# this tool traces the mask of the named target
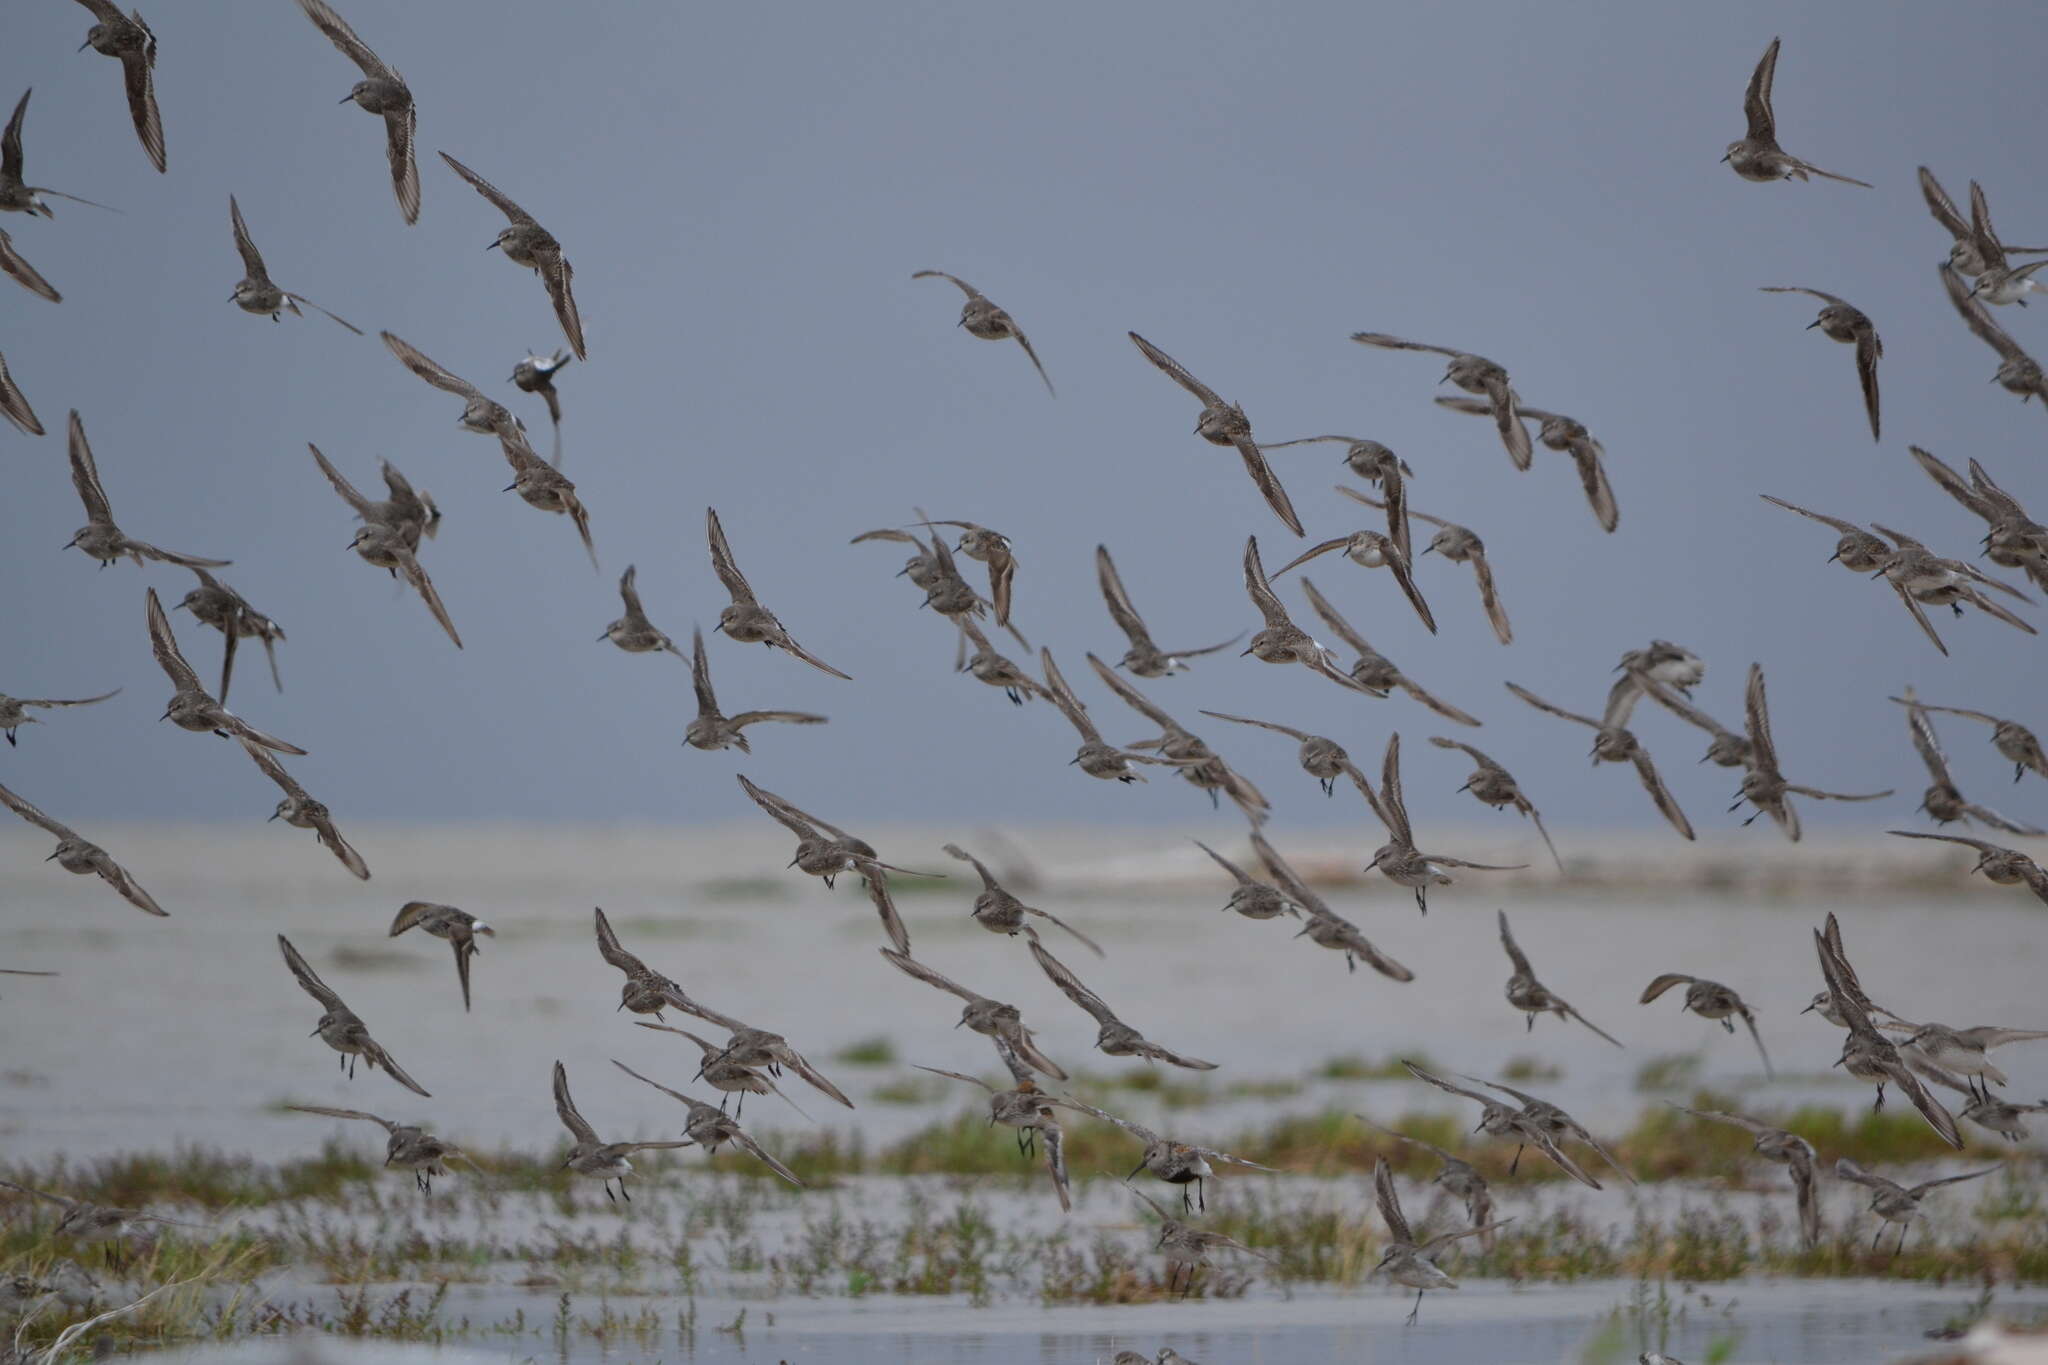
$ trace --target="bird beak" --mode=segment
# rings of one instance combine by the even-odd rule
[[[280,812],[275,811],[267,818],[266,822],[274,821],[280,817]]]
[[[605,642],[609,637],[609,632],[607,632],[596,638],[596,642]]]
[[[502,491],[514,491],[517,486],[516,481],[515,484],[506,486]]]
[[[84,51],[90,46],[90,41],[89,39],[85,42],[81,43],[77,51],[82,53]]]
[[[1252,649],[1248,647],[1246,650],[1242,651],[1238,657],[1244,657],[1253,653]]]
[[[1811,1003],[1800,1012],[1801,1013],[1812,1012],[1817,1006]]]
[[[1816,320],[1808,324],[1806,330],[1810,330],[1820,325],[1820,319],[1817,318]]]
[[[346,104],[352,102],[354,98],[353,91],[349,94],[344,96],[338,103],[341,104]]]
[[[1131,1173],[1125,1177],[1127,1182],[1146,1169],[1145,1163],[1141,1161],[1137,1167],[1133,1169]]]
[[[56,859],[58,855],[54,850],[53,853],[47,856],[44,861],[50,861]]]
[[[486,250],[498,248],[500,244],[495,240],[485,248]]]
[[[1719,160],[1724,164],[1730,161],[1732,153],[1724,153],[1724,156]]]

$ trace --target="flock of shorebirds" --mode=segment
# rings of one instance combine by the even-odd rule
[[[1113,746],[1047,647],[1028,668],[997,650],[997,631],[1033,650],[1013,620],[1020,556],[996,528],[918,512],[915,521],[854,536],[912,547],[902,573],[957,636],[956,668],[1021,705],[1047,701],[1081,737],[1071,763],[1092,778],[1132,784],[1158,768],[1243,811],[1256,871],[1202,844],[1233,887],[1227,907],[1249,920],[1296,919],[1299,936],[1399,983],[1415,977],[1311,888],[1265,837],[1269,802],[1252,782],[1130,680],[1163,681],[1244,638],[1180,650],[1158,646],[1106,546],[1094,551],[1102,597],[1129,646],[1113,664],[1088,652],[1089,673],[1160,731],[1155,738]],[[1194,434],[1237,452],[1261,497],[1290,534],[1306,537],[1301,517],[1265,452],[1309,441],[1341,445],[1344,464],[1379,495],[1338,487],[1385,523],[1321,541],[1269,573],[1255,535],[1243,547],[1243,582],[1260,623],[1240,653],[1271,664],[1301,664],[1334,686],[1379,699],[1398,689],[1458,727],[1481,721],[1429,692],[1368,643],[1304,575],[1300,593],[1315,616],[1358,657],[1351,665],[1295,620],[1275,584],[1305,562],[1334,552],[1362,568],[1385,569],[1426,628],[1437,626],[1415,566],[1429,552],[1472,569],[1481,611],[1503,645],[1514,632],[1480,536],[1409,506],[1403,459],[1378,441],[1330,434],[1262,445],[1245,413],[1135,331],[1140,355],[1199,402]],[[1268,1167],[1157,1131],[1042,1087],[1068,1078],[1013,1006],[963,985],[916,957],[889,887],[896,866],[861,838],[738,775],[744,796],[797,839],[790,865],[831,885],[845,872],[861,878],[888,942],[880,954],[902,973],[962,1000],[961,1024],[991,1039],[1008,1083],[939,1071],[989,1092],[989,1117],[1042,1154],[1061,1207],[1071,1206],[1061,1121],[1076,1114],[1124,1128],[1143,1149],[1135,1170],[1182,1188],[1179,1211],[1138,1193],[1155,1215],[1171,1288],[1222,1250],[1264,1255],[1196,1222],[1216,1166]],[[576,1106],[561,1062],[552,1067],[553,1101],[572,1139],[563,1166],[625,1200],[633,1155],[646,1149],[735,1146],[795,1185],[801,1180],[739,1126],[746,1095],[776,1095],[786,1072],[850,1108],[853,1102],[781,1035],[700,1003],[622,944],[600,908],[593,920],[597,952],[624,975],[620,1007],[696,1045],[702,1061],[687,1083],[718,1092],[717,1105],[616,1065],[685,1106],[681,1140],[607,1143]],[[150,646],[174,688],[163,716],[185,729],[234,738],[283,794],[273,817],[312,832],[350,874],[367,880],[370,865],[281,761],[305,752],[226,709],[238,642],[260,642],[280,693],[275,650],[285,632],[213,573],[229,561],[175,553],[129,536],[116,521],[79,413],[68,418],[69,469],[89,520],[70,543],[105,566],[124,559],[189,568],[199,582],[176,605],[225,638],[217,691],[188,661],[154,587],[143,602]],[[1870,802],[1892,793],[1839,793],[1789,781],[1772,737],[1762,667],[1749,667],[1740,730],[1716,722],[1692,697],[1707,668],[1689,649],[1661,639],[1624,653],[1598,715],[1569,710],[1510,682],[1507,689],[1533,708],[1593,730],[1593,760],[1631,765],[1658,811],[1687,840],[1694,828],[1629,723],[1644,697],[1711,736],[1704,760],[1742,773],[1737,799],[1799,839],[1795,797]],[[1839,1062],[1854,1077],[1902,1092],[1947,1143],[1963,1146],[1958,1123],[1932,1086],[1964,1096],[1961,1117],[2016,1141],[2041,1105],[2004,1101],[1991,1050],[2048,1032],[1917,1023],[1870,1001],[1832,916],[1813,936],[1823,989],[1807,1007],[1846,1031]],[[554,459],[541,457],[511,410],[398,336],[380,335],[406,370],[463,400],[461,428],[497,438],[525,502],[569,518],[596,563],[590,518],[561,467],[559,371],[587,354],[564,247],[522,207],[446,152],[444,163],[510,220],[494,244],[541,279],[568,349],[521,359],[511,382],[545,400],[555,431]],[[2041,369],[1990,316],[1989,307],[2027,303],[2048,250],[2004,247],[1974,181],[1966,217],[1924,167],[1919,185],[1953,243],[1939,278],[1968,327],[2001,354],[1996,381],[2023,398],[2048,397]],[[1536,443],[1571,457],[1598,526],[1613,532],[1620,516],[1599,443],[1580,420],[1523,405],[1501,364],[1460,350],[1361,331],[1352,340],[1374,348],[1436,353],[1463,394],[1435,400],[1450,410],[1489,418],[1516,469],[1530,468]],[[1389,735],[1375,780],[1336,740],[1268,719],[1203,711],[1216,720],[1284,735],[1326,794],[1347,782],[1387,833],[1368,865],[1427,907],[1429,889],[1500,866],[1424,849],[1403,803],[1401,735]],[[2023,590],[1900,532],[1815,512],[1766,497],[1837,532],[1834,560],[1885,582],[1944,655],[1926,606],[1968,607],[2031,634],[2035,628],[1992,594],[2027,603]],[[1054,985],[1097,1022],[1100,1052],[1200,1071],[1215,1067],[1154,1040],[1126,1021],[1046,944],[1052,930],[1100,957],[1088,934],[1013,894],[979,856],[947,844],[980,880],[972,917],[991,933],[1018,938]],[[1896,698],[1929,780],[1920,808],[1934,821],[2029,837],[2044,833],[1966,797],[1935,734],[1937,713],[1982,723],[2015,775],[2048,777],[2048,754],[2021,723],[1970,708],[1924,702],[1909,689]],[[462,639],[419,558],[442,513],[388,461],[380,469],[387,497],[367,498],[315,447],[316,467],[357,516],[356,554],[410,584],[457,648]],[[683,738],[697,749],[750,751],[751,726],[824,724],[825,716],[790,710],[721,710],[701,631],[685,650],[651,621],[631,567],[618,583],[624,609],[600,636],[628,653],[671,653],[690,662],[698,710]],[[1567,1112],[1513,1086],[1409,1068],[1418,1079],[1480,1105],[1479,1130],[1539,1153],[1581,1184],[1601,1187],[1568,1148],[1581,1145],[1631,1184],[1624,1166]],[[1418,1293],[1452,1284],[1433,1258],[1450,1243],[1499,1229],[1487,1183],[1466,1161],[1410,1135],[1444,1162],[1436,1183],[1464,1202],[1471,1224],[1424,1238],[1411,1229],[1384,1161],[1374,1184],[1390,1237],[1377,1271]],[[384,119],[393,190],[406,223],[420,214],[413,91],[324,0],[297,0],[308,19],[365,74],[345,99]],[[1917,446],[1911,454],[1941,488],[1986,522],[1983,556],[2048,590],[2048,532],[1973,459],[1963,474]],[[744,574],[717,511],[705,511],[711,567],[729,598],[715,629],[732,641],[770,646],[839,679],[849,676],[801,645]],[[95,15],[87,45],[121,61],[136,132],[157,170],[167,165],[152,82],[157,40],[147,23],[104,0],[79,0]],[[358,1060],[424,1098],[428,1094],[282,934],[285,967],[322,1009],[315,1034],[352,1074]],[[1749,129],[1723,159],[1747,180],[1850,180],[1791,155],[1778,144],[1771,97],[1780,44],[1771,42],[1744,98]],[[4,786],[0,801],[58,841],[51,858],[68,872],[96,875],[142,912],[168,914],[108,851]],[[1737,1113],[1698,1114],[1754,1132],[1756,1153],[1789,1168],[1807,1241],[1819,1238],[1819,1155],[1804,1139]],[[1853,347],[1871,435],[1879,435],[1878,333],[1867,315],[1829,292],[1772,286],[1822,301],[1814,327]],[[307,1112],[376,1123],[388,1132],[388,1164],[412,1173],[423,1190],[464,1152],[420,1127],[357,1110],[307,1107]],[[1771,1071],[1752,1006],[1726,984],[1673,971],[1648,983],[1643,1005],[1683,986],[1683,1007],[1733,1032],[1739,1018]],[[1474,764],[1464,789],[1485,805],[1527,816],[1563,868],[1536,804],[1508,768],[1461,738],[1430,737]],[[483,919],[454,906],[413,902],[399,910],[390,934],[416,929],[452,944],[465,1010]],[[236,200],[229,221],[246,273],[231,295],[241,309],[273,318],[317,304],[272,282]],[[1551,1013],[1619,1043],[1541,981],[1501,912],[1499,934],[1512,968],[1505,996],[1530,1021]],[[1017,342],[1051,395],[1053,380],[1015,318],[958,276],[920,269],[965,293],[959,324],[975,338]],[[1893,830],[1976,849],[1976,872],[2048,900],[2048,873],[2028,855],[1971,835]],[[64,1208],[54,1232],[81,1241],[119,1239],[159,1216],[8,1186]],[[23,181],[24,92],[5,130],[0,209],[49,216],[56,192]],[[1879,1224],[1905,1227],[1928,1190],[1987,1170],[1903,1187],[1843,1160],[1833,1173],[1870,1187]],[[10,746],[42,710],[100,704],[114,692],[69,699],[0,697],[0,729]],[[45,430],[0,357],[0,409],[26,434]],[[35,294],[61,297],[0,232],[0,268]],[[723,1041],[669,1025],[668,1011],[696,1018]],[[986,591],[964,573],[956,554],[986,569]],[[1417,520],[1434,530],[1418,550],[1410,529]]]

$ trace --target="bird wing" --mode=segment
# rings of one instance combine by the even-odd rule
[[[300,7],[321,32],[371,79],[393,80],[396,76],[355,33],[325,0],[299,0]]]
[[[1718,738],[1732,733],[1680,694],[1645,673],[1631,671],[1632,682],[1643,692],[1675,715]]]
[[[808,1083],[851,1110],[855,1104],[835,1085],[785,1042],[770,1048],[779,1062]]]
[[[1878,438],[1881,424],[1877,363],[1882,354],[1882,342],[1874,327],[1865,327],[1858,331],[1855,344],[1855,358],[1861,388],[1874,439]]]
[[[1508,690],[1526,703],[1537,709],[1597,730],[1601,728],[1601,723],[1588,717],[1567,711],[1539,697],[1509,680],[1505,685]]]
[[[989,999],[962,986],[901,950],[883,948],[878,950],[885,959],[909,976],[952,994],[969,1003],[979,1003]]]
[[[371,519],[375,504],[366,498],[332,465],[317,447],[309,443],[308,447],[321,470],[334,488],[360,517],[367,521]]]
[[[577,358],[588,359],[580,313],[573,294],[573,267],[558,247],[541,255],[539,271],[559,323]]]
[[[1779,771],[1779,763],[1770,727],[1765,686],[1765,675],[1759,663],[1753,663],[1749,671],[1745,693],[1745,721],[1752,748],[1752,765],[1757,771],[1775,774]]]
[[[1775,144],[1775,122],[1772,107],[1772,89],[1781,40],[1774,37],[1753,72],[1745,92],[1744,105],[1748,140]]]
[[[1074,973],[1050,954],[1034,936],[1030,944],[1030,952],[1051,981],[1078,1006],[1095,1018],[1099,1024],[1108,1025],[1120,1022],[1104,1001],[1081,982]]]
[[[1352,333],[1351,339],[1355,342],[1382,348],[1423,351],[1454,357],[1462,353],[1449,348],[1411,341],[1381,333],[1367,332]]]
[[[96,461],[87,440],[80,416],[74,408],[69,415],[68,447],[72,480],[84,506],[89,522],[112,525],[111,507],[96,467]]]
[[[910,938],[888,888],[887,878],[880,865],[863,863],[860,870],[864,873],[871,902],[878,914],[886,935],[897,951],[907,954],[910,948]]]
[[[1700,979],[1690,975],[1677,973],[1665,973],[1657,976],[1646,986],[1639,999],[1639,1004],[1648,1005],[1673,987],[1682,984],[1690,984]]]
[[[1517,470],[1525,471],[1530,468],[1533,456],[1531,438],[1518,412],[1518,398],[1511,386],[1496,370],[1486,381],[1486,388],[1498,433]]]
[[[5,787],[0,785],[0,802],[29,822],[42,828],[62,841],[77,839],[76,833],[67,826],[49,817],[34,805]]]
[[[1820,299],[1831,305],[1846,306],[1846,301],[1834,295],[1807,287],[1764,286],[1759,288],[1759,292],[1796,292]]]
[[[604,961],[631,976],[642,975],[653,975],[644,962],[635,955],[623,949],[601,908],[595,908],[594,921],[597,946]]]
[[[955,284],[970,299],[983,297],[977,289],[958,277],[944,271],[924,269],[913,273],[912,279],[933,277],[945,279]]]
[[[1566,1014],[1617,1047],[1626,1046],[1617,1039],[1590,1021],[1573,1006],[1566,1002],[1558,1000]]]
[[[1169,377],[1203,402],[1205,406],[1222,406],[1218,394],[1196,379],[1175,360],[1133,331],[1126,333],[1148,360]]]
[[[1953,304],[1971,331],[2006,359],[2021,359],[2025,354],[2016,341],[1993,320],[1980,300],[1972,296],[1962,277],[1945,261],[1938,268],[1942,282]]]
[[[470,399],[484,397],[476,387],[439,364],[410,344],[389,331],[384,331],[379,334],[385,345],[407,369],[435,388]]]
[[[386,1050],[372,1039],[365,1039],[365,1056],[370,1065],[383,1068],[394,1080],[423,1097],[431,1098],[430,1093],[398,1065]]]
[[[1073,692],[1058,668],[1048,648],[1041,647],[1040,660],[1047,688],[1055,704],[1087,742],[1101,743],[1101,736],[1088,716],[1086,707]]]
[[[345,1119],[369,1121],[379,1125],[389,1132],[395,1132],[399,1125],[392,1121],[367,1112],[348,1109],[308,1105],[288,1105],[284,1108],[289,1110]]]
[[[400,541],[393,545],[393,551],[408,582],[419,594],[436,620],[459,650],[463,645],[451,618],[425,570],[411,550]]]
[[[1096,953],[1098,957],[1106,956],[1100,946],[1091,938],[1050,913],[1030,906],[1023,906],[1027,912],[1049,921],[1059,927]]]
[[[1400,1207],[1390,1168],[1385,1159],[1381,1158],[1376,1161],[1374,1175],[1374,1188],[1379,1211],[1387,1226],[1391,1239],[1395,1242],[1414,1245],[1413,1234]]]
[[[1387,558],[1389,567],[1401,588],[1422,621],[1432,634],[1438,633],[1432,612],[1414,580],[1410,564],[1400,551],[1398,546],[1389,541]],[[1482,592],[1488,595],[1488,613],[1494,617],[1498,606],[1491,599],[1490,574],[1482,583]],[[1505,617],[1495,617],[1495,627],[1497,631],[1501,629],[1499,622]]]
[[[163,609],[154,589],[146,590],[147,620],[152,649],[158,663],[178,690],[205,692],[198,676],[180,652]]]
[[[1485,611],[1498,640],[1504,645],[1513,643],[1512,627],[1506,610],[1499,598],[1493,574],[1483,549],[1475,549],[1470,556]]]
[[[1971,214],[1970,233],[1972,244],[1988,270],[2004,267],[2007,253],[1994,230],[1988,208],[1988,203],[1979,183],[1973,179],[1970,183]]]
[[[1403,1059],[1402,1066],[1415,1076],[1445,1091],[1487,1106],[1493,1106],[1497,1103],[1493,1098],[1482,1093],[1459,1086],[1431,1072],[1411,1061]]]
[[[1958,241],[1967,240],[1971,235],[1971,226],[1963,217],[1955,204],[1927,167],[1921,165],[1918,169],[1918,181],[1929,210],[1939,223]]]
[[[1842,534],[1863,533],[1864,528],[1855,523],[1809,510],[1768,494],[1759,494],[1764,500],[1808,518],[1829,526]]]
[[[1098,544],[1096,556],[1098,582],[1108,610],[1114,622],[1125,634],[1136,649],[1156,649],[1142,619],[1132,603],[1106,547]]]
[[[730,1140],[760,1161],[776,1174],[799,1188],[804,1188],[805,1184],[788,1166],[767,1151],[753,1138],[735,1127],[730,1134]]]
[[[1895,582],[1890,584],[1901,602],[1923,631],[1945,658],[1949,653],[1948,649],[1934,629],[1919,602],[1911,596],[1903,586]]]
[[[1169,733],[1187,733],[1183,727],[1161,708],[1151,701],[1090,652],[1085,656],[1101,680],[1128,705]]]
[[[565,1067],[558,1059],[553,1066],[553,1094],[558,1118],[578,1142],[595,1146],[600,1144],[595,1130],[583,1117],[575,1106],[569,1090]]]
[[[277,940],[287,966],[304,990],[330,1011],[347,1009],[340,997],[324,983],[289,940],[280,934]]]
[[[1247,472],[1272,509],[1284,524],[1298,536],[1306,533],[1286,491],[1262,455],[1259,447],[1248,434],[1237,439],[1233,443],[1240,455]]]
[[[1638,744],[1631,756],[1631,760],[1645,789],[1659,810],[1687,840],[1696,838],[1692,826],[1659,775],[1647,750]]]
[[[61,302],[62,295],[16,251],[9,237],[4,231],[0,231],[0,271],[7,274],[32,292],[52,302]]]
[[[123,689],[117,688],[109,692],[91,697],[79,699],[18,699],[20,705],[42,708],[67,708],[98,703],[118,695]]]
[[[392,175],[394,194],[405,222],[411,224],[418,220],[421,202],[421,190],[415,153],[417,107],[409,101],[403,109],[385,114],[387,138],[387,158]]]
[[[302,786],[293,779],[272,752],[261,745],[245,738],[241,742],[244,749],[262,772],[295,801],[304,801],[310,799]],[[393,933],[399,932],[399,928],[394,926]]]
[[[1512,935],[1504,910],[1497,910],[1497,918],[1499,934],[1503,946],[1510,958],[1516,973],[1533,977],[1533,968],[1526,954],[1522,951]],[[1653,997],[1645,996],[1646,1000]]]
[[[746,580],[737,568],[715,509],[707,507],[707,533],[712,563],[715,573],[736,604],[759,606],[758,602]]]
[[[1281,576],[1302,564],[1332,551],[1345,549],[1350,543],[1352,536],[1341,536],[1321,542],[1298,555],[1275,572],[1275,576]],[[1251,588],[1248,572],[1247,589],[1253,593],[1253,601],[1264,609],[1264,605],[1256,590]],[[1268,616],[1268,625],[1284,624]],[[1268,585],[1265,590],[1269,595],[1272,591]],[[1261,566],[1262,582],[1264,572]]]
[[[251,278],[268,280],[267,272],[259,251],[249,233],[235,197],[231,194],[230,198],[231,214],[231,224],[236,248],[242,259],[247,273]]]
[[[658,1090],[694,1110],[702,1103],[690,1096],[661,1084],[627,1066],[623,1063],[613,1058],[613,1065],[629,1075]]]
[[[496,187],[444,150],[438,154],[449,166],[481,195],[503,212],[514,225],[539,226],[534,218]]]
[[[1400,736],[1398,731],[1391,733],[1383,756],[1382,779],[1376,811],[1387,825],[1389,834],[1399,843],[1412,843],[1412,829],[1405,805],[1400,773]]]

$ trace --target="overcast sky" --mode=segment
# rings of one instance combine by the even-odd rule
[[[136,819],[260,820],[276,795],[235,746],[156,722],[170,688],[149,657],[142,593],[184,594],[184,570],[95,565],[62,543],[83,520],[65,466],[65,410],[81,409],[121,526],[141,540],[235,561],[223,576],[287,629],[279,697],[253,648],[239,662],[233,709],[312,751],[292,771],[348,821],[711,822],[757,818],[730,776],[736,769],[831,820],[1143,823],[1201,833],[1236,821],[1179,781],[1126,790],[1066,766],[1078,740],[1060,717],[952,674],[953,632],[896,573],[901,547],[846,543],[923,508],[1000,527],[1018,547],[1017,623],[1056,653],[1113,741],[1149,732],[1089,675],[1083,654],[1122,652],[1093,583],[1092,548],[1105,540],[1161,642],[1194,647],[1256,625],[1238,570],[1247,532],[1275,567],[1298,550],[1227,451],[1190,435],[1197,408],[1125,340],[1135,328],[1247,410],[1263,440],[1339,431],[1386,441],[1414,466],[1413,504],[1485,536],[1518,637],[1495,644],[1466,570],[1429,558],[1419,570],[1442,634],[1426,635],[1385,574],[1326,558],[1312,575],[1383,652],[1487,724],[1465,736],[1511,767],[1558,827],[1652,827],[1658,820],[1627,771],[1587,766],[1589,734],[1512,700],[1503,679],[1596,713],[1620,651],[1664,635],[1710,661],[1701,703],[1738,727],[1743,672],[1763,661],[1789,777],[1839,789],[1901,788],[1880,808],[1807,809],[1809,825],[1905,821],[1923,783],[1890,691],[2047,722],[2038,641],[1984,618],[1938,622],[1954,657],[1938,657],[1886,589],[1826,564],[1832,534],[1757,500],[1761,491],[1973,554],[1981,529],[1909,462],[1909,441],[1961,465],[1973,455],[2048,520],[2048,418],[1987,383],[1998,358],[1963,329],[1935,278],[1948,244],[1913,183],[1923,161],[1961,198],[1981,179],[2007,242],[2048,242],[2048,190],[2039,175],[2044,39],[2035,7],[1807,5],[1294,6],[1254,16],[1238,5],[565,6],[533,0],[341,0],[344,15],[416,91],[424,215],[407,228],[391,199],[380,121],[339,101],[359,75],[288,1],[154,7],[169,175],[151,171],[129,125],[115,62],[83,52],[84,10],[45,0],[8,7],[0,98],[35,86],[26,132],[28,179],[121,207],[0,223],[66,298],[54,306],[0,281],[0,349],[51,435],[2,430],[0,692],[48,697],[127,689],[106,706],[50,716],[0,761],[4,781],[80,827]],[[1423,745],[1437,717],[1226,652],[1146,689],[1265,786],[1280,830],[1358,823],[1355,801],[1324,802],[1279,738],[1204,720],[1203,706],[1317,728],[1369,757],[1401,729],[1418,821],[1487,818],[1454,791],[1466,766]],[[438,160],[444,148],[498,184],[566,244],[591,355],[561,375],[567,466],[591,512],[604,572],[593,574],[567,522],[519,503],[493,441],[456,428],[460,402],[409,376],[374,338],[387,327],[520,411],[545,447],[545,410],[504,382],[519,355],[561,341],[540,283],[486,250],[503,219]],[[760,727],[753,758],[681,748],[691,707],[686,666],[597,643],[631,562],[655,622],[683,640],[723,605],[702,538],[703,507],[718,506],[741,566],[797,637],[856,682],[714,636],[711,659],[724,705],[828,712],[826,728]],[[1434,407],[1439,359],[1352,345],[1360,328],[1472,349],[1504,363],[1526,403],[1580,415],[1606,445],[1623,521],[1602,535],[1562,454],[1517,474],[1486,423]],[[354,520],[312,467],[309,440],[367,489],[386,455],[437,498],[448,519],[422,556],[468,645],[457,653],[418,603],[346,550]],[[1776,31],[1780,137],[1794,154],[1877,185],[1743,183],[1716,161],[1742,129],[1742,87]],[[1864,307],[1883,332],[1884,443],[1868,436],[1850,350],[1803,329],[1818,306],[1758,285],[1812,285]],[[232,308],[231,191],[278,280],[367,329],[360,339],[311,314],[276,325]],[[1648,711],[1637,727],[1703,831],[1730,827],[1731,773],[1693,766],[1705,737]],[[1334,493],[1340,450],[1320,445],[1272,456],[1315,540],[1372,523]],[[1020,352],[958,331],[959,294],[918,268],[957,272],[1014,312],[1060,390],[1050,399]],[[1943,722],[1966,789],[2039,819],[2040,783],[2013,790],[1981,727]],[[1998,311],[2023,344],[2048,356],[2048,306]],[[185,649],[211,679],[221,638],[178,615]]]

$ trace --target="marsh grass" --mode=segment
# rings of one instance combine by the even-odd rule
[[[832,1054],[832,1060],[843,1065],[859,1067],[875,1067],[891,1065],[898,1061],[898,1052],[893,1042],[885,1036],[873,1036],[849,1043]]]

